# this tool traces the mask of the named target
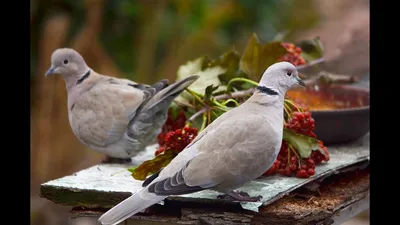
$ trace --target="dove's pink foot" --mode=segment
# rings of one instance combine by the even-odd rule
[[[109,156],[105,156],[107,157],[100,163],[105,164],[122,164],[129,163],[131,162],[131,158],[121,159],[123,158],[114,158]]]
[[[238,192],[232,191],[226,194],[217,196],[217,198],[226,200],[235,201],[241,201],[256,202],[262,199],[262,197],[261,195],[254,197],[250,197],[248,193],[244,192]]]

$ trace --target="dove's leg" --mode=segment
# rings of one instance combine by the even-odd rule
[[[219,195],[218,198],[221,199],[233,201],[241,201],[256,202],[263,198],[262,197],[262,196],[251,197],[245,192],[239,192],[231,191],[226,194],[222,195]]]
[[[114,158],[109,156],[105,156],[107,157],[100,163],[105,164],[120,164],[129,163],[131,162],[131,158],[121,159],[123,158]]]

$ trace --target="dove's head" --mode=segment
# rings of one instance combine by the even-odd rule
[[[292,64],[288,62],[279,62],[274,64],[267,68],[262,77],[259,83],[259,86],[268,88],[278,92],[282,95],[285,95],[286,91],[295,85],[300,85],[305,87],[305,83],[298,77],[298,73],[296,67]]]
[[[48,70],[45,75],[48,76],[48,75],[57,74],[61,75],[65,78],[73,76],[80,76],[88,71],[89,69],[84,60],[82,56],[76,51],[72,49],[68,48],[61,48],[54,51],[51,57],[51,66]]]

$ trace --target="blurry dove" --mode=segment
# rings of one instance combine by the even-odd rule
[[[166,120],[168,108],[174,99],[187,87],[197,80],[198,76],[194,75],[169,85],[167,80],[162,80],[153,85],[139,84],[126,79],[120,79],[99,74],[87,66],[82,56],[73,49],[63,48],[54,51],[51,57],[51,66],[45,76],[52,74],[61,74],[65,80],[68,94],[68,114],[71,127],[74,133],[81,142],[92,149],[107,155],[105,162],[128,161],[139,152],[154,141],[161,128]]]
[[[281,62],[272,65],[265,71],[254,94],[245,102],[239,106],[230,110],[219,117],[209,125],[181,152],[164,168],[144,181],[142,190],[118,204],[100,217],[99,221],[106,225],[117,224],[152,205],[161,201],[169,195],[176,195],[187,194],[207,189],[225,193],[225,197],[229,197],[239,201],[258,201],[262,196],[251,197],[242,192],[233,191],[246,183],[259,177],[270,168],[277,157],[282,143],[284,113],[284,97],[287,90],[296,84],[305,85],[299,77],[296,69],[291,63]]]

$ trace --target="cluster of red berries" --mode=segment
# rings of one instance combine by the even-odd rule
[[[157,139],[158,143],[160,146],[164,145],[165,139],[168,132],[183,128],[185,126],[186,118],[184,111],[180,111],[176,117],[175,119],[173,115],[172,114],[171,109],[169,109],[167,119],[162,128],[161,132],[158,134]]]
[[[281,60],[279,61],[286,61],[291,63],[295,66],[306,64],[306,63],[305,59],[301,56],[300,55],[302,51],[303,50],[299,47],[296,47],[294,44],[286,42],[283,42],[282,45],[285,49],[286,47],[287,53],[279,59]]]
[[[307,178],[315,174],[315,166],[325,161],[329,161],[329,153],[326,146],[324,146],[323,142],[319,140],[318,143],[320,147],[324,152],[324,154],[318,150],[312,151],[311,155],[307,158],[300,158],[294,147],[289,145],[286,141],[282,141],[281,148],[277,158],[269,170],[264,173],[264,175],[272,175],[278,173],[284,176],[290,176],[294,175],[299,178]],[[297,133],[311,137],[315,138],[316,136],[313,130],[315,128],[314,121],[309,111],[302,112],[296,111],[292,113],[292,115],[285,127],[293,130]]]
[[[186,116],[182,110],[174,120],[171,113],[169,110],[168,117],[162,129],[162,131],[157,138],[159,146],[160,146],[155,153],[155,157],[156,156],[168,149],[172,149],[174,152],[179,153],[197,136],[198,132],[196,128],[185,126]]]
[[[303,112],[295,111],[297,112],[293,112],[292,116],[289,120],[285,127],[289,129],[291,129],[297,133],[311,137],[316,138],[316,136],[314,132],[313,131],[315,127],[315,122],[313,118],[311,117],[311,113],[308,111]]]

